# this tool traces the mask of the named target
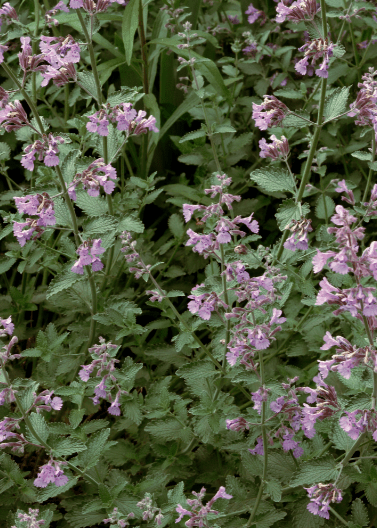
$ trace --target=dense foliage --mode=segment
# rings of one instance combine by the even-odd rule
[[[377,2],[346,0],[228,0],[128,0],[62,0],[55,6],[33,0],[12,0],[0,6],[0,174],[1,227],[0,284],[0,525],[9,528],[153,527],[260,528],[374,527],[377,523],[377,335],[377,246],[373,224],[377,215],[376,150],[377,124]]]

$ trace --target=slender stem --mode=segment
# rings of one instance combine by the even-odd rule
[[[146,41],[144,25],[143,10],[142,0],[140,0],[139,15],[138,31],[139,33],[141,50],[143,66],[143,89],[145,94],[149,94],[148,66],[148,59],[146,51],[146,45],[147,45]]]
[[[55,169],[60,185],[63,194],[68,208],[72,223],[73,232],[75,240],[76,246],[80,246],[80,239],[78,233],[78,227],[76,215],[74,209],[71,198],[69,197],[64,178],[61,171],[60,167],[57,165]]]
[[[38,35],[40,15],[40,9],[38,0],[34,0],[34,12],[35,22],[34,37],[35,37],[32,43],[32,46],[33,54],[36,54],[37,50],[37,40],[36,40]],[[34,103],[37,104],[37,99],[36,76],[36,72],[32,72],[32,95]]]
[[[364,191],[363,197],[362,201],[365,202],[367,201],[367,197],[369,190],[371,182],[373,172],[374,172],[372,168],[369,169],[369,170],[366,187]],[[376,150],[376,140],[374,131],[372,128],[372,158],[371,162],[372,164],[375,160]]]
[[[348,526],[349,526],[349,523],[342,518],[331,506],[328,506],[330,511],[343,525]]]
[[[265,426],[266,418],[267,401],[262,401],[261,423],[263,446],[263,466],[260,486],[258,491],[257,498],[250,516],[248,521],[246,525],[246,528],[250,527],[256,515],[261,501],[266,478],[267,474],[268,458],[268,447],[266,425]],[[261,386],[264,387],[265,380],[264,369],[263,351],[261,349],[259,352],[260,372]]]
[[[354,453],[360,446],[364,440],[367,435],[367,432],[363,432],[354,443],[341,462],[341,469],[335,483],[338,481],[341,475],[342,470],[348,463],[352,457]]]
[[[7,74],[17,86],[21,92],[30,108],[38,125],[40,134],[44,134],[44,128],[37,109],[36,106],[25,89],[21,85],[13,71],[3,62],[1,65]]]
[[[354,54],[356,66],[358,69],[358,74],[360,74],[359,67],[359,57],[356,43],[355,38],[352,27],[352,23],[350,22],[348,23],[350,32],[351,38]]]

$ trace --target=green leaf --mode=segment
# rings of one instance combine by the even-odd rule
[[[347,452],[352,446],[355,442],[349,436],[340,426],[338,421],[336,421],[333,428],[331,435],[330,433],[330,438],[333,444],[336,449],[342,450]]]
[[[323,457],[325,458],[311,460],[303,463],[301,468],[293,476],[290,482],[290,486],[297,486],[314,484],[314,483],[330,481],[335,479],[338,473],[334,459],[331,457]]]
[[[280,502],[282,493],[282,487],[280,483],[276,480],[271,480],[267,482],[266,487],[266,493],[268,493],[273,501],[276,502]]]
[[[269,167],[265,167],[267,168],[254,171],[250,174],[251,179],[257,183],[263,189],[269,192],[285,191],[284,190],[294,193],[295,189],[292,178],[287,170],[283,169],[276,169]]]
[[[79,454],[74,460],[76,462],[84,468],[88,469],[96,465],[100,459],[104,451],[105,446],[110,433],[110,428],[105,428],[96,434],[92,435],[90,439],[87,444],[87,450]]]
[[[369,526],[369,519],[368,512],[366,507],[360,498],[358,498],[353,501],[352,506],[352,519],[355,523],[360,525],[361,526]]]
[[[65,438],[59,442],[54,448],[54,453],[56,457],[68,456],[80,452],[85,451],[87,448],[83,442],[79,440],[72,438]]]
[[[322,219],[329,219],[332,215],[334,212],[335,208],[335,204],[333,200],[329,196],[321,195],[320,195],[317,201],[315,211],[317,218]]]
[[[117,230],[118,232],[127,231],[131,231],[137,233],[143,233],[144,231],[144,226],[141,220],[140,219],[131,216],[123,218],[120,222],[119,222]]]
[[[179,239],[183,237],[185,233],[185,229],[183,221],[181,217],[181,216],[176,213],[173,213],[169,218],[168,224],[171,232],[174,236],[175,238]]]
[[[276,522],[284,518],[287,514],[286,512],[282,511],[274,510],[276,511],[271,511],[265,514],[256,521],[256,528],[269,528]]]
[[[49,284],[49,286],[46,295],[46,299],[48,299],[60,292],[69,288],[79,281],[84,279],[79,275],[70,271],[70,268],[62,273],[54,277]]]
[[[81,154],[79,150],[76,149],[69,152],[67,156],[65,157],[63,162],[61,166],[61,171],[65,182],[70,183],[73,179],[76,173],[76,159]]]
[[[205,130],[201,129],[198,129],[200,130],[193,131],[186,134],[179,140],[179,143],[182,143],[187,141],[196,139],[202,137],[206,136],[206,134]]]
[[[87,235],[92,235],[104,233],[107,233],[111,231],[115,231],[117,227],[117,220],[112,217],[113,216],[107,215],[102,216],[104,217],[94,219],[82,227],[84,231]]]
[[[305,98],[304,97],[302,93],[302,92],[296,90],[290,89],[280,89],[274,91],[274,95],[280,98],[281,97],[297,100]]]
[[[8,144],[1,142],[0,143],[0,159],[1,161],[5,161],[10,159],[10,156],[11,150]]]
[[[84,514],[78,511],[74,511],[66,514],[65,518],[69,523],[70,527],[75,528],[84,528],[92,526],[97,525],[97,526],[102,523],[104,517],[104,513],[86,513]]]
[[[324,117],[326,121],[328,121],[343,113],[347,110],[347,102],[349,94],[349,87],[345,86],[341,88],[336,88],[326,100],[325,104],[324,113]]]
[[[145,106],[156,119],[156,126],[160,131],[160,108],[157,102],[155,95],[151,93],[144,95],[143,99]],[[156,144],[158,143],[159,139],[159,133],[152,132],[151,137],[152,141]]]
[[[102,216],[108,214],[108,206],[106,201],[102,196],[94,197],[90,196],[84,191],[78,191],[77,196],[76,205],[85,212],[86,215],[92,217],[98,216]]]
[[[302,116],[297,112],[296,111],[296,115],[291,114],[287,114],[282,123],[282,126],[285,128],[293,127],[294,128],[301,128],[306,127],[311,124],[307,122],[310,120],[310,115],[307,113],[303,113]]]
[[[130,0],[124,11],[122,23],[122,35],[125,51],[125,55],[127,64],[130,65],[131,63],[135,33],[138,26],[139,12],[140,0]]]
[[[1,258],[0,261],[0,274],[4,273],[10,269],[15,263],[18,260],[15,258]]]
[[[352,153],[351,152],[351,156],[361,160],[367,161],[371,161],[372,157],[372,154],[367,152],[361,151],[356,151]]]
[[[230,125],[225,125],[217,125],[213,133],[213,134],[224,133],[236,133],[237,131],[235,128]]]
[[[299,220],[301,217],[301,212],[303,217],[308,214],[310,210],[309,204],[305,203],[301,204],[301,211],[298,203],[297,205],[293,199],[289,199],[282,202],[275,216],[277,220],[280,229],[283,230],[289,225],[292,220]]]
[[[101,483],[98,487],[98,491],[101,501],[105,506],[112,502],[112,497],[109,488],[105,485]]]
[[[97,88],[94,75],[92,72],[88,71],[84,71],[82,72],[78,72],[77,76],[79,82],[87,92],[89,92],[96,101],[98,101],[98,97]]]
[[[174,418],[169,418],[164,420],[157,420],[150,424],[146,426],[144,430],[154,436],[157,442],[163,443],[167,441],[177,440],[182,438],[182,433],[183,433],[190,428],[181,426],[183,425]]]
[[[368,500],[368,501],[372,506],[377,507],[377,483],[373,482],[369,482],[366,487],[365,490],[366,496]]]
[[[48,426],[42,414],[32,412],[29,416],[29,420],[35,432],[38,436],[43,442],[47,442],[47,440],[49,435]],[[30,436],[35,439],[37,444],[41,441],[37,438],[35,438],[32,432],[28,427],[30,432]]]
[[[85,414],[85,409],[72,409],[70,412],[69,416],[69,420],[70,424],[73,428],[73,429],[77,428],[80,423],[81,423],[82,419]]]

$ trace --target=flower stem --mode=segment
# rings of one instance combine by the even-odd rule
[[[89,52],[92,71],[95,81],[97,93],[98,106],[101,107],[103,100],[102,89],[96,64],[96,61],[91,37],[88,32],[82,15],[79,8],[76,11],[83,31]],[[114,253],[114,245],[109,250],[105,272],[105,277],[101,289],[103,290],[106,286],[107,278],[111,270]],[[104,163],[109,164],[108,155],[108,149],[107,136],[102,137]],[[111,194],[106,194],[106,198],[110,215],[114,214]]]
[[[311,165],[316,151],[319,138],[321,132],[325,101],[327,85],[327,78],[322,78],[321,83],[320,102],[318,111],[317,122],[315,125],[315,130],[311,141],[311,145],[304,171],[296,198],[296,203],[301,202],[305,189],[310,177],[311,171]],[[322,26],[325,39],[328,35],[327,28],[326,7],[325,0],[321,0]],[[289,230],[285,230],[282,237],[278,250],[276,258],[278,260],[280,259],[284,249],[284,244],[287,239],[289,234]]]
[[[262,404],[261,419],[261,425],[263,445],[263,467],[261,481],[256,500],[252,511],[248,521],[246,525],[246,528],[250,527],[256,515],[261,501],[267,473],[268,459],[268,455],[267,434],[265,422],[266,422],[266,418],[267,402],[263,400]],[[264,367],[263,352],[261,349],[259,352],[260,372],[261,386],[264,387],[265,380]]]
[[[373,172],[374,172],[372,168],[370,168],[369,171],[366,185],[365,190],[363,196],[362,202],[366,202],[367,201],[367,197],[369,190],[371,182]],[[372,158],[371,162],[372,164],[375,160],[376,150],[376,140],[374,131],[372,128]]]
[[[9,78],[13,81],[21,92],[30,108],[38,125],[39,129],[39,133],[42,135],[44,132],[44,128],[37,109],[36,106],[25,89],[21,85],[13,71],[3,62],[1,65],[7,74]]]
[[[348,526],[349,526],[349,523],[342,518],[331,506],[328,506],[330,511],[343,525]]]

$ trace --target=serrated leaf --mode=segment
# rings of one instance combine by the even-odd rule
[[[377,507],[377,483],[373,482],[369,482],[366,487],[365,489],[365,493],[368,500],[368,501],[372,506]]]
[[[372,157],[372,154],[367,152],[361,151],[356,151],[352,153],[351,152],[351,156],[361,160],[367,161],[371,161]]]
[[[47,441],[49,435],[48,426],[42,414],[32,412],[29,416],[29,420],[35,432],[42,441],[45,442]],[[33,432],[28,428],[29,432],[30,430],[30,435],[34,438]],[[36,437],[36,443],[39,443],[39,439]]]
[[[106,201],[102,196],[94,197],[90,196],[84,191],[78,191],[77,196],[76,205],[84,211],[87,216],[92,217],[107,215],[108,213],[108,206]]]
[[[213,134],[224,133],[236,133],[237,131],[235,128],[230,125],[226,125],[225,124],[221,125],[217,125],[213,133]]]
[[[92,72],[88,71],[77,72],[79,73],[77,75],[79,83],[84,87],[86,91],[90,93],[95,100],[98,101],[98,97],[97,88],[95,80],[95,78]]]
[[[356,523],[361,526],[369,526],[369,519],[368,512],[366,507],[360,498],[358,498],[353,501],[352,506],[352,520]]]
[[[105,506],[112,502],[112,497],[109,489],[106,485],[101,483],[98,487],[98,491],[101,501]]]
[[[137,233],[143,233],[144,231],[144,225],[140,219],[131,216],[124,218],[119,222],[117,230],[118,232],[127,231],[131,231]]]
[[[283,169],[275,169],[270,167],[264,169],[253,171],[250,175],[251,179],[257,183],[263,189],[270,192],[284,191],[289,191],[293,193],[295,191],[295,187],[292,178],[287,170]]]
[[[1,142],[0,143],[0,160],[2,161],[9,160],[10,158],[10,156],[11,150],[8,144]]]
[[[311,124],[307,121],[309,120],[310,122],[310,115],[307,113],[303,113],[302,116],[298,113],[296,111],[295,115],[291,114],[287,114],[287,115],[283,120],[281,125],[285,128],[293,127],[294,128],[301,128],[306,127]]]
[[[80,423],[81,423],[82,419],[85,414],[85,409],[72,409],[70,412],[69,416],[69,420],[70,424],[73,428],[73,429],[77,428]]]
[[[95,434],[91,436],[91,437],[87,444],[87,450],[79,454],[77,458],[74,459],[74,461],[83,467],[88,469],[96,465],[100,459],[102,455],[110,433],[110,428],[106,428]]]
[[[282,487],[280,483],[276,480],[269,480],[266,485],[266,493],[268,493],[273,501],[276,502],[280,502],[282,493]]]
[[[56,457],[68,456],[80,452],[85,451],[87,448],[83,442],[79,440],[72,438],[65,438],[58,443],[54,448],[54,453]]]
[[[77,274],[68,270],[58,275],[52,279],[50,283],[46,294],[46,298],[48,299],[60,292],[65,290],[69,288],[82,279],[82,277]]]
[[[326,121],[333,119],[337,116],[343,113],[347,110],[347,102],[349,94],[349,87],[345,86],[341,88],[336,88],[326,100],[325,104],[324,113],[324,117]]]
[[[76,173],[76,162],[77,158],[80,154],[80,150],[74,149],[76,150],[71,150],[65,158],[61,166],[61,171],[65,182],[70,183],[73,179]]]
[[[87,513],[83,514],[83,513],[76,511],[66,513],[65,518],[69,523],[72,528],[84,528],[96,525],[102,523],[104,517],[104,513]]]
[[[265,514],[256,521],[256,528],[269,528],[275,523],[280,520],[284,518],[287,514],[286,512],[282,511],[274,510],[276,511],[271,511]]]
[[[318,219],[329,219],[333,214],[335,210],[335,204],[333,200],[328,196],[324,195],[320,195],[317,201],[315,209],[315,213]]]
[[[284,230],[288,224],[289,225],[292,220],[300,220],[301,216],[305,216],[309,213],[310,209],[309,205],[306,203],[301,204],[301,210],[299,205],[292,199],[287,200],[283,201],[275,215],[280,229]]]
[[[179,143],[182,143],[187,141],[196,139],[202,137],[206,136],[206,134],[205,130],[201,129],[199,130],[193,131],[186,134],[179,140]]]
[[[168,224],[169,228],[171,232],[174,236],[175,237],[179,239],[182,238],[185,233],[185,229],[183,221],[181,217],[181,216],[176,213],[174,213],[169,217]]]
[[[96,218],[85,225],[83,227],[84,232],[88,235],[92,235],[96,234],[107,233],[111,231],[115,231],[117,227],[117,220],[110,216],[105,215],[100,218]]]
[[[127,64],[130,65],[131,63],[133,47],[135,33],[138,26],[140,0],[130,0],[124,11],[122,23],[122,37],[125,50],[125,55]]]
[[[331,440],[335,448],[342,450],[346,452],[351,448],[355,441],[350,438],[350,436],[340,427],[338,419],[334,425],[332,432],[330,435]]]
[[[323,457],[325,458],[311,460],[303,463],[301,468],[293,476],[290,482],[291,486],[309,485],[311,484],[333,480],[337,477],[338,471],[336,468],[336,463],[332,457]]]

